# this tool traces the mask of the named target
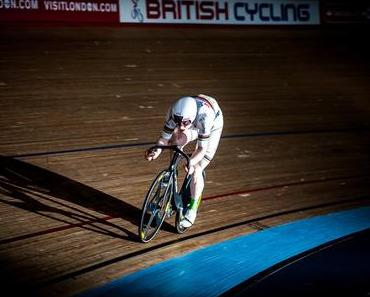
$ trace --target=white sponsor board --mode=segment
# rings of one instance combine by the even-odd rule
[[[179,24],[189,24],[252,25],[313,25],[320,24],[319,1],[310,0],[306,1],[302,0],[255,0],[251,1],[247,0],[196,0],[120,0],[120,23],[146,23]]]

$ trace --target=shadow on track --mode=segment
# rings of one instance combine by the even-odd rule
[[[27,210],[63,223],[72,226],[82,228],[102,234],[118,238],[134,241],[139,241],[138,235],[107,220],[114,218],[121,218],[138,226],[141,210],[121,200],[78,182],[63,176],[31,164],[9,157],[0,156],[0,195],[0,202]],[[96,212],[108,216],[104,218],[92,212]],[[5,240],[0,243],[10,242],[12,239]],[[81,206],[89,211],[81,209]],[[27,235],[21,238],[27,238]]]

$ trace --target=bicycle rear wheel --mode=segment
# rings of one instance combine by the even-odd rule
[[[172,179],[168,170],[164,170],[156,177],[151,186],[146,196],[142,209],[142,214],[139,229],[139,237],[142,242],[148,242],[154,238],[158,233],[163,222],[166,216],[166,212],[168,207],[169,207],[172,194]]]

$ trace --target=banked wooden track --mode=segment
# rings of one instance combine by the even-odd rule
[[[0,165],[0,254],[2,281],[14,291],[23,291],[38,296],[70,296],[118,277],[191,250],[230,238],[301,218],[369,204],[370,183],[369,170],[369,56],[361,28],[214,28],[65,27],[23,26],[3,24],[0,30]],[[143,158],[143,152],[157,137],[169,104],[180,95],[204,93],[217,97],[224,112],[225,124],[223,138],[214,161],[207,171],[207,184],[197,222],[190,231],[180,236],[174,232],[172,220],[168,222],[155,240],[148,244],[139,243],[136,236],[138,219],[143,198],[155,174],[167,164],[168,155],[149,165]]]

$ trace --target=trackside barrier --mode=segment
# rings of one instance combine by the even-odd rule
[[[73,0],[65,0],[61,1],[51,0],[0,0],[0,21],[29,21],[88,22],[150,24],[201,24],[224,25],[314,25],[320,23],[320,9],[318,0],[211,0],[99,0]]]
[[[128,24],[195,24],[200,25],[204,24],[211,25],[307,25],[330,24],[370,24],[370,4],[366,1],[353,2],[349,3],[342,0],[215,0],[72,0],[0,0],[0,22],[65,22],[82,23],[86,22],[95,23]]]

